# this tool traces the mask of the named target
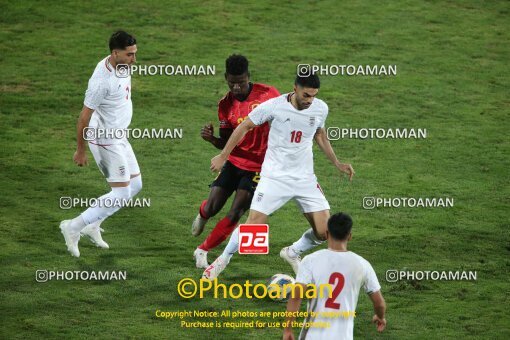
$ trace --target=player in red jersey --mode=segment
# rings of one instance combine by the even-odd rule
[[[208,199],[202,202],[197,215],[192,225],[192,235],[197,236],[201,234],[208,219],[214,216],[220,211],[234,191],[236,192],[232,205],[227,215],[217,223],[215,227],[202,244],[198,246],[194,253],[197,268],[208,268],[207,257],[207,252],[220,244],[232,233],[243,214],[248,210],[259,179],[259,174],[266,150],[269,131],[269,125],[266,123],[251,130],[233,150],[218,176],[212,183]],[[212,123],[201,128],[201,135],[203,139],[209,142],[219,149],[223,149],[233,131],[248,115],[255,108],[264,101],[279,96],[278,90],[271,86],[250,82],[248,66],[248,61],[243,55],[231,55],[226,61],[226,67],[225,78],[230,90],[220,101],[218,105],[218,115],[220,123],[219,137],[215,137]]]

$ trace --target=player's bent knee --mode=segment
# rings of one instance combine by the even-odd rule
[[[128,185],[127,187],[113,187],[112,190],[112,196],[115,198],[122,200],[127,200],[131,198],[131,189]]]
[[[214,204],[214,202],[210,200],[209,199],[204,207],[204,211],[207,217],[209,218],[213,217],[221,210],[221,206],[217,205],[219,204]]]

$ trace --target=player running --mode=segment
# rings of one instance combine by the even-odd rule
[[[71,220],[61,221],[60,228],[63,235],[69,252],[76,257],[80,256],[78,244],[81,235],[87,236],[99,247],[109,249],[108,244],[102,239],[100,225],[103,221],[121,208],[126,202],[137,194],[142,189],[142,180],[140,170],[135,155],[127,138],[122,138],[123,134],[115,131],[128,128],[132,115],[131,86],[131,78],[128,67],[135,62],[137,49],[135,37],[123,31],[118,31],[111,36],[109,43],[111,54],[98,63],[89,81],[82,110],[77,125],[77,148],[73,158],[75,163],[80,167],[88,164],[85,146],[87,140],[91,152],[99,168],[111,188],[110,192],[98,198],[98,204],[94,207],[90,207],[80,215]]]
[[[216,247],[230,235],[245,212],[249,207],[259,179],[259,174],[266,150],[269,131],[269,127],[266,122],[248,132],[240,142],[231,152],[220,173],[210,186],[211,188],[208,199],[202,202],[197,215],[192,225],[192,235],[197,236],[201,234],[208,219],[214,216],[220,211],[234,191],[236,192],[231,208],[225,217],[219,221],[203,243],[198,246],[194,252],[197,268],[204,268],[208,267],[207,256],[208,251]],[[223,149],[233,131],[248,115],[255,107],[269,99],[279,96],[279,92],[274,87],[257,83],[251,83],[247,59],[241,55],[232,55],[226,59],[226,67],[225,78],[230,90],[220,101],[218,105],[218,117],[220,122],[219,137],[215,137],[212,124],[204,126],[201,131],[201,137],[219,149]]]
[[[340,172],[347,173],[351,181],[355,171],[350,164],[343,164],[339,162],[327,138],[324,127],[329,107],[321,100],[315,98],[320,88],[320,80],[316,74],[305,77],[298,76],[295,81],[294,92],[286,94],[270,100],[258,106],[234,131],[221,153],[211,160],[211,170],[217,171],[222,167],[230,153],[249,130],[267,122],[271,123],[268,142],[268,147],[261,171],[261,178],[254,195],[246,223],[255,224],[265,224],[269,215],[276,211],[291,199],[295,200],[311,226],[294,244],[281,250],[280,254],[293,268],[297,272],[300,260],[300,254],[322,243],[325,237],[330,208],[314,173],[312,148],[314,138],[320,148]],[[203,277],[211,280],[215,278],[225,269],[234,253],[238,251],[238,238],[239,232],[237,228],[232,235],[224,251],[203,273]]]
[[[375,313],[372,320],[376,325],[378,331],[382,332],[386,327],[385,313],[386,307],[384,299],[380,291],[381,288],[376,275],[370,263],[360,256],[347,250],[347,243],[352,239],[352,220],[347,214],[339,213],[332,216],[328,222],[327,238],[328,248],[315,252],[304,257],[300,265],[296,280],[297,285],[302,285],[294,288],[294,292],[287,304],[287,312],[292,313],[299,311],[301,303],[301,292],[306,292],[306,285],[313,284],[317,288],[318,296],[308,301],[307,310],[309,316],[305,319],[304,323],[329,323],[330,327],[326,328],[316,327],[302,328],[299,338],[308,340],[319,339],[353,339],[354,316],[361,286],[369,296],[373,304]],[[294,318],[290,316],[287,320],[289,326],[284,329],[283,340],[293,340],[294,336],[291,325]],[[319,296],[319,287],[323,284],[332,284],[332,294],[330,298],[324,291],[324,297]]]

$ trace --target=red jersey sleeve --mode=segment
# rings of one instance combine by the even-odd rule
[[[230,108],[230,101],[227,93],[219,102],[218,105],[218,117],[220,125],[220,129],[233,129],[233,127],[230,123],[228,119],[229,112]]]

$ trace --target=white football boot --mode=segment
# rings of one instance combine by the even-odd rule
[[[65,220],[60,223],[60,229],[64,237],[67,248],[67,249],[71,254],[73,256],[78,257],[80,256],[80,252],[78,248],[78,243],[80,239],[80,233],[71,231],[70,227],[71,221],[72,220]]]
[[[193,236],[197,237],[198,236],[203,232],[206,222],[207,224],[208,219],[202,218],[199,212],[194,220],[192,224],[191,232]]]
[[[212,281],[219,276],[220,273],[225,269],[229,262],[229,260],[228,260],[221,255],[213,262],[213,263],[206,268],[202,275],[202,279],[206,279]]]
[[[94,223],[89,225],[82,229],[83,230],[79,233],[83,236],[87,236],[97,247],[105,249],[109,249],[109,245],[102,239],[101,232],[104,232],[104,230],[98,226],[97,227]]]
[[[280,252],[280,257],[290,264],[292,268],[296,275],[297,275],[300,262],[301,262],[301,257],[288,247],[284,247]]]
[[[194,260],[195,259],[197,268],[204,269],[208,267],[209,265],[207,261],[207,254],[208,252],[199,248],[198,248],[194,251],[193,256]]]

